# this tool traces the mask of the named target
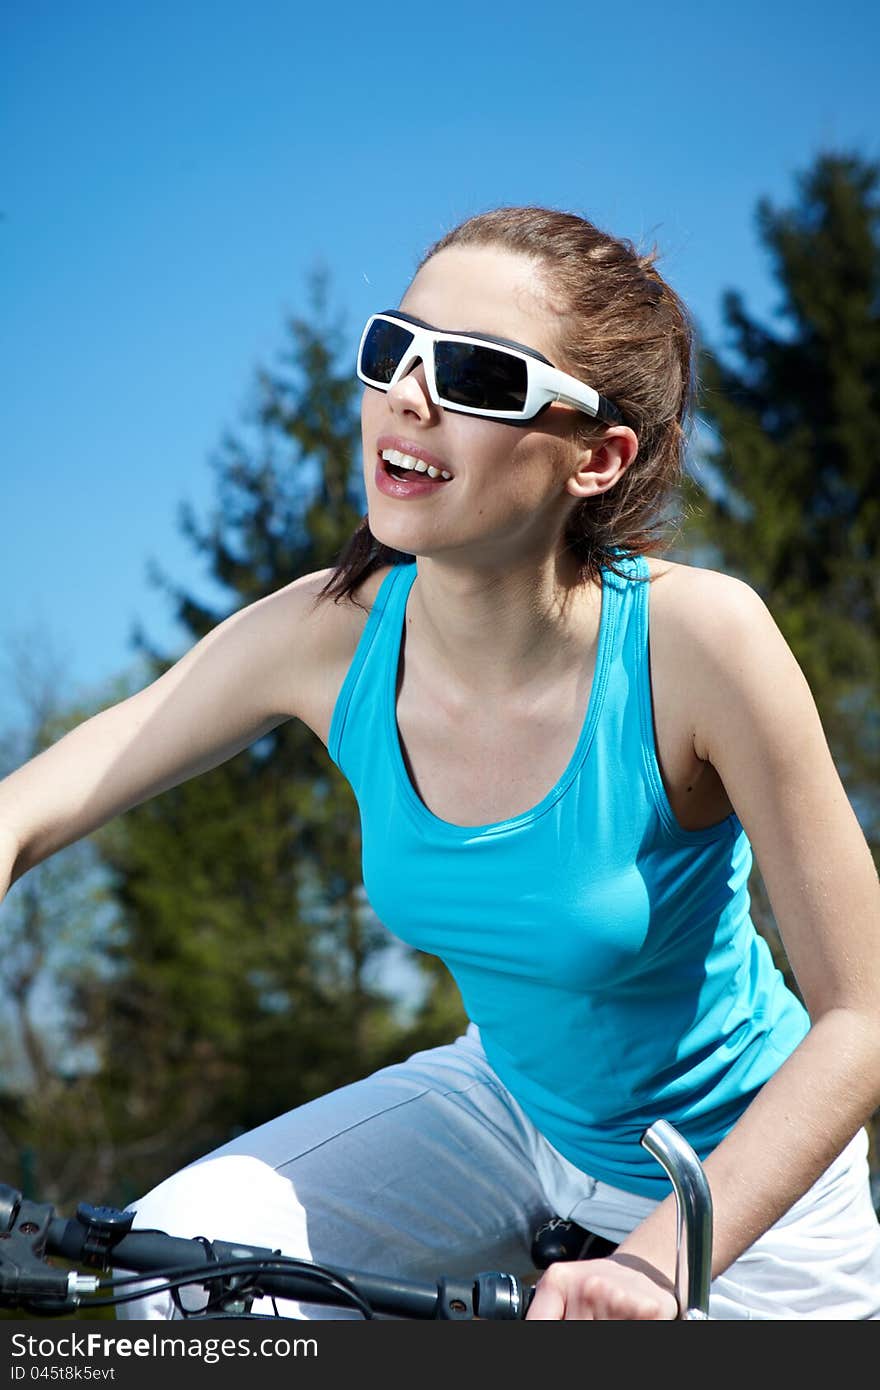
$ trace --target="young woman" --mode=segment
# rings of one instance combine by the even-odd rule
[[[675,1212],[667,1181],[638,1138],[660,1116],[674,1124],[703,1157],[716,1211],[711,1315],[722,1318],[880,1318],[880,1230],[869,1199],[864,1124],[880,1100],[880,892],[870,854],[832,761],[808,685],[761,599],[742,581],[661,559],[663,512],[679,471],[691,376],[691,335],[683,306],[648,258],[572,214],[510,207],[469,219],[430,250],[398,307],[370,320],[359,351],[367,516],[336,572],[311,575],[228,619],[153,686],[87,723],[0,785],[10,879],[120,811],[231,756],[287,717],[305,720],[349,779],[360,803],[365,888],[390,930],[448,962],[472,1022],[465,1036],[271,1121],[171,1177],[137,1204],[137,1225],[236,1239],[359,1268],[393,1267],[402,1275],[527,1268],[531,1232],[552,1211],[620,1243],[610,1259],[555,1265],[541,1277],[532,1319],[674,1319]],[[747,886],[754,849],[804,1003],[789,992],[750,920]],[[133,1317],[174,1317],[170,1297],[158,1294],[121,1310]]]

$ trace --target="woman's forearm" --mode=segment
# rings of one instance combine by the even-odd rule
[[[764,1233],[811,1187],[880,1103],[880,1008],[874,1017],[843,1008],[828,1011],[816,1022],[802,1043],[766,1084],[725,1139],[704,1163],[712,1195],[714,1212],[713,1277],[720,1274]],[[621,1243],[620,1253],[649,1265],[670,1281],[675,1275],[676,1210],[670,1196]]]

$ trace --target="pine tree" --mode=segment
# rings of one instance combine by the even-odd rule
[[[701,364],[703,418],[714,431],[714,442],[695,469],[689,488],[688,548],[707,545],[720,566],[746,579],[763,595],[802,666],[816,698],[835,757],[870,842],[880,839],[880,588],[877,581],[880,534],[880,167],[853,156],[825,155],[800,180],[795,206],[779,210],[763,199],[756,220],[780,293],[777,327],[770,328],[748,315],[740,293],[728,292],[723,303],[728,340],[723,352],[705,348]]]

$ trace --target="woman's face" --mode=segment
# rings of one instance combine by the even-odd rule
[[[550,406],[531,426],[518,426],[442,410],[429,397],[421,363],[386,393],[365,387],[362,408],[364,466],[370,528],[377,541],[414,555],[472,557],[478,564],[506,564],[514,559],[555,549],[565,518],[577,499],[565,486],[575,467],[574,425],[586,417],[559,405]],[[560,321],[533,261],[498,249],[454,246],[436,254],[418,272],[399,307],[433,327],[501,336],[534,348],[554,362]],[[390,448],[425,458],[436,468],[453,474],[449,481],[438,480],[416,496],[397,492],[381,452]]]

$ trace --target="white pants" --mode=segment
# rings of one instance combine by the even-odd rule
[[[549,1215],[560,1215],[618,1242],[652,1210],[655,1201],[618,1190],[579,1171],[543,1138],[489,1067],[474,1025],[456,1043],[424,1052],[305,1105],[234,1140],[166,1180],[136,1204],[135,1227],[158,1228],[180,1236],[238,1241],[340,1266],[432,1281],[440,1275],[470,1276],[484,1269],[503,1269],[523,1277],[533,1273],[529,1253],[533,1232]],[[810,1191],[711,1286],[710,1316],[722,1319],[880,1319],[880,1228],[869,1199],[866,1134],[862,1130]],[[180,1316],[167,1292],[119,1306],[118,1318],[170,1318]],[[278,1303],[279,1311],[296,1316],[345,1318],[343,1310]],[[273,1311],[265,1298],[254,1305],[255,1312]]]

